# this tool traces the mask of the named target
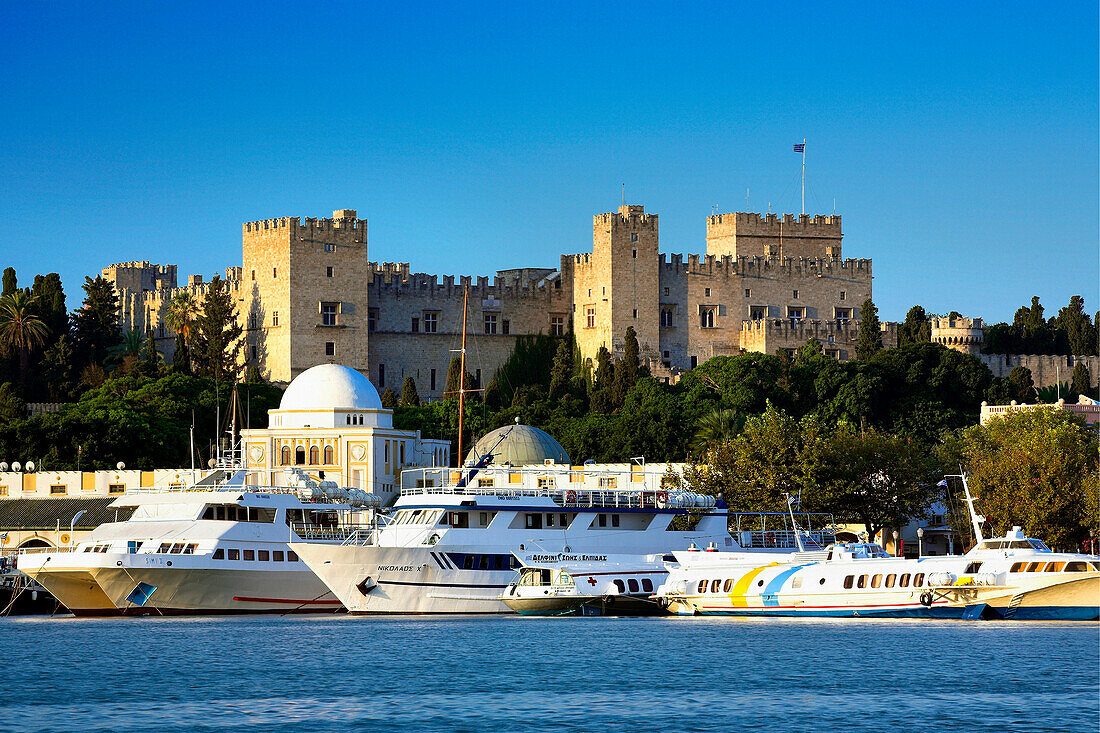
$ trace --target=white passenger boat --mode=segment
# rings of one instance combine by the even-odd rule
[[[973,500],[966,490],[978,543],[965,555],[908,559],[890,556],[877,545],[865,543],[838,544],[821,551],[796,553],[789,561],[768,563],[697,552],[674,552],[678,564],[655,595],[672,613],[693,615],[798,616],[898,616],[1062,620],[1091,620],[1100,618],[1100,557],[1051,551],[1042,541],[1026,537],[1018,526],[998,538],[982,539],[979,517],[972,512]]]
[[[552,465],[519,467],[490,465],[473,468],[407,470],[402,480],[419,484],[402,490],[387,523],[340,546],[293,542],[290,546],[352,613],[504,613],[510,610],[501,597],[519,567],[529,563],[559,562],[562,555],[582,562],[603,562],[613,556],[658,554],[695,545],[729,551],[740,549],[727,530],[728,511],[711,496],[662,488],[663,472],[626,469],[618,472],[603,470],[584,477],[578,467]]]
[[[204,482],[183,489],[140,491],[119,497],[112,506],[134,509],[129,520],[100,525],[74,546],[20,552],[18,569],[35,579],[75,615],[311,612],[340,610],[341,605],[287,544],[305,538],[321,543],[343,542],[354,517],[363,518],[355,509],[369,505],[375,498],[363,491],[342,489],[333,482],[316,481],[294,468],[287,487],[263,487],[248,485],[242,470],[227,476],[217,471]]]

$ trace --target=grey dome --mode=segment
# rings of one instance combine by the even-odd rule
[[[518,424],[501,427],[482,436],[467,456],[467,462],[477,462],[486,452],[493,451],[493,465],[508,463],[516,466],[542,464],[549,460],[563,464],[569,464],[569,456],[561,445],[547,432],[531,426]]]

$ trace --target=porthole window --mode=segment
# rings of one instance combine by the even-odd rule
[[[643,578],[641,581],[641,585],[643,592],[651,593],[653,590],[653,585],[651,580],[647,578]]]
[[[638,581],[632,578],[627,580],[629,591],[632,593],[638,593],[640,590]]]
[[[613,583],[616,589],[620,593],[625,593],[625,587],[623,581],[619,579],[614,579]],[[706,581],[702,581],[703,590],[705,590]]]

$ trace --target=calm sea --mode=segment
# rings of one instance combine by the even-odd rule
[[[144,619],[11,618],[0,620],[5,675],[0,729],[27,731],[314,731],[383,730],[392,733],[432,730],[477,731],[821,731],[1097,731],[1100,711],[1100,628],[1095,624],[851,620],[633,619],[589,618],[387,618],[338,616]]]

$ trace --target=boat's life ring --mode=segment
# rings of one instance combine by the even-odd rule
[[[926,607],[931,607],[933,603],[933,597],[930,592],[926,592],[921,594],[920,599],[920,603]]]
[[[668,499],[668,495],[667,491],[661,490],[656,493],[656,501],[659,507],[663,508],[667,505]]]
[[[61,545],[65,545],[69,544],[71,540],[71,536],[67,533],[60,534],[59,540]]]
[[[577,502],[577,495],[575,490],[570,489],[565,492],[565,502],[571,504]]]
[[[771,547],[775,547],[775,532],[766,532],[764,536],[764,541],[766,546]]]

